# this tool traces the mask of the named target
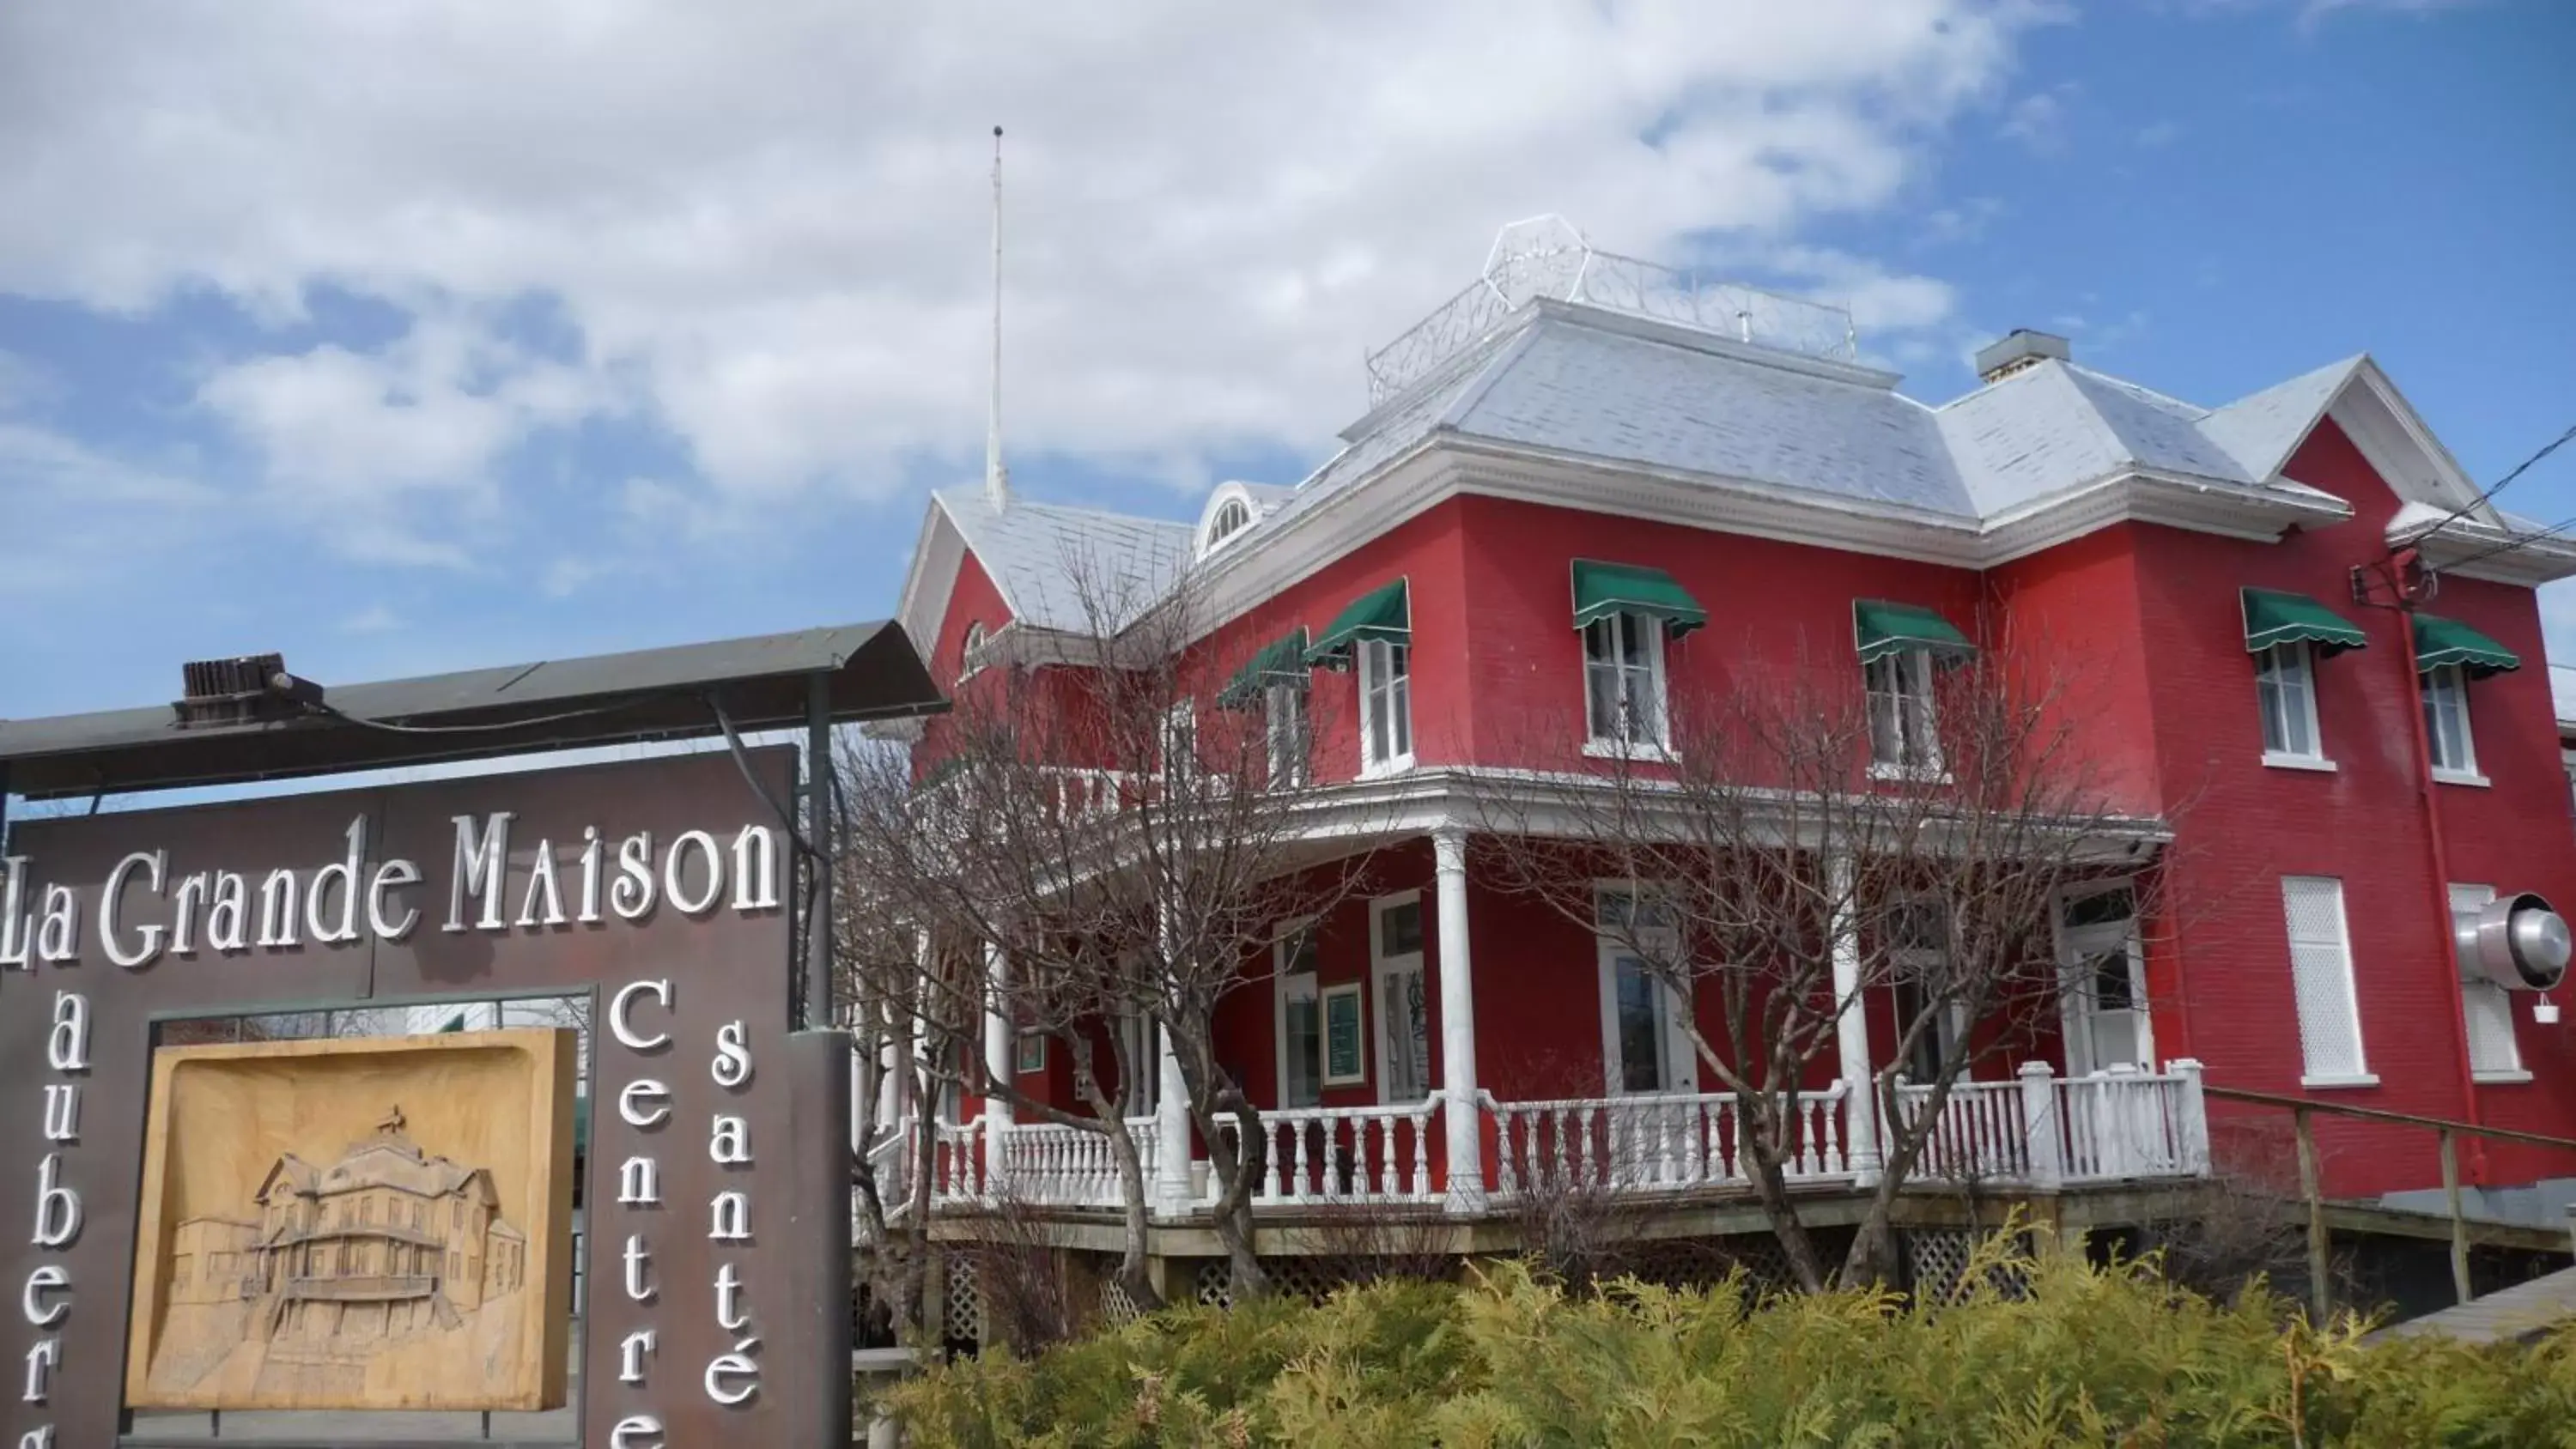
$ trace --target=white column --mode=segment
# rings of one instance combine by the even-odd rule
[[[2018,1069],[2030,1186],[2050,1190],[2061,1185],[2066,1174],[2065,1155],[2062,1149],[2059,1099],[2053,1072],[2047,1061],[2027,1061]]]
[[[1186,1083],[1170,1033],[1156,1024],[1153,1028],[1159,1077],[1156,1114],[1157,1150],[1154,1194],[1167,1211],[1178,1211],[1189,1203],[1191,1178],[1191,1144]]]
[[[1839,1007],[1836,1028],[1840,1075],[1845,1085],[1845,1137],[1850,1167],[1857,1182],[1874,1183],[1882,1168],[1881,1139],[1875,1127],[1877,1103],[1866,1012],[1860,986],[1861,962],[1858,919],[1853,899],[1853,865],[1847,854],[1837,853],[1827,859],[1828,889],[1836,910],[1831,923],[1832,983]]]
[[[1442,1076],[1449,1201],[1458,1207],[1481,1207],[1485,1194],[1481,1160],[1481,1117],[1475,1036],[1466,861],[1466,833],[1449,827],[1434,833],[1439,988],[1442,1023]]]
[[[2212,1170],[2203,1082],[2203,1066],[2197,1059],[2183,1058],[2168,1062],[2167,1070],[2177,1083],[2177,1135],[2180,1160],[2177,1166],[2188,1175],[2207,1176]]]
[[[984,1052],[986,1071],[997,1085],[1014,1081],[1014,1023],[1009,1006],[1009,963],[1006,951],[996,942],[986,943],[987,1005],[984,1027]],[[997,1092],[986,1096],[984,1108],[984,1153],[988,1186],[999,1186],[1004,1176],[1004,1146],[1014,1114],[1010,1098]]]

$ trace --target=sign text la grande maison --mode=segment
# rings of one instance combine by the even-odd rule
[[[361,814],[346,829],[339,858],[313,869],[278,868],[257,878],[218,868],[187,870],[164,850],[137,851],[121,859],[102,882],[94,926],[96,943],[109,962],[138,969],[163,957],[349,943],[368,938],[401,942],[421,926],[426,912],[445,910],[438,929],[450,933],[645,921],[662,905],[694,918],[725,907],[740,912],[775,910],[779,904],[779,848],[773,829],[746,825],[725,841],[705,830],[686,830],[663,842],[643,831],[612,841],[595,826],[583,829],[577,853],[560,859],[551,839],[536,844],[524,885],[510,891],[510,831],[515,812],[453,816],[453,849],[442,894],[415,861],[396,857],[368,865],[369,818]],[[0,968],[76,960],[84,944],[79,896],[68,884],[50,884],[29,900],[29,856],[0,858]]]

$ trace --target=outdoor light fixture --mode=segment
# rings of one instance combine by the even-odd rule
[[[2488,982],[2511,990],[2547,992],[2564,978],[2571,954],[2571,933],[2565,920],[2538,894],[2523,892],[2501,897],[2477,909],[2454,912],[2454,928],[2463,979]],[[2535,1020],[2554,1021],[2557,1007],[2545,1001],[2535,1004]]]
[[[323,707],[324,689],[287,671],[279,653],[185,663],[183,667],[183,697],[172,706],[181,729],[275,721],[309,714]]]

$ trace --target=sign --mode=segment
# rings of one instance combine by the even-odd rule
[[[254,1042],[160,1049],[154,1054],[127,1365],[128,1406],[204,1409],[543,1409],[564,1403],[571,1276],[555,1260],[571,1246],[575,1032],[559,1028],[424,1036]]]
[[[828,1395],[846,1392],[847,1364],[826,1364],[821,1326],[850,1311],[822,1264],[847,1255],[847,1184],[838,1155],[797,1149],[847,1131],[848,1058],[828,1035],[792,1036],[791,834],[767,801],[795,799],[795,752],[773,748],[736,760],[716,754],[188,808],[20,823],[0,871],[0,1170],[21,1179],[0,1201],[0,1356],[20,1380],[0,1401],[0,1449],[112,1443],[124,1404],[154,1398],[153,1321],[176,1286],[168,1236],[137,1283],[140,1232],[188,1234],[146,1195],[147,1115],[191,1110],[153,1059],[160,1023],[193,1017],[567,994],[590,1003],[593,1124],[583,1193],[590,1257],[580,1377],[583,1444],[643,1449],[678,1443],[807,1443]],[[308,1148],[440,1159],[439,1177],[503,1174],[436,1109],[380,1094]],[[495,1191],[476,1284],[550,1295],[570,1278],[569,1252],[528,1250],[514,1271],[519,1236],[557,1228],[514,1219]],[[201,1224],[189,1242],[244,1272],[238,1233]]]

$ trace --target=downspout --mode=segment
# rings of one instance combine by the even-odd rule
[[[2463,1120],[2471,1126],[2480,1125],[2479,1105],[2469,1047],[2450,897],[2446,845],[2436,783],[2431,775],[2428,726],[2423,705],[2423,685],[2416,667],[2415,597],[2401,586],[2398,591],[2403,663],[2411,687],[2408,694],[2414,770],[2423,801],[2441,946],[2436,958],[2443,966],[2459,1070]],[[2473,1184],[2484,1185],[2488,1165],[2481,1136],[2471,1134],[2466,1175]],[[2395,561],[2401,573],[2412,560],[2402,556]]]

